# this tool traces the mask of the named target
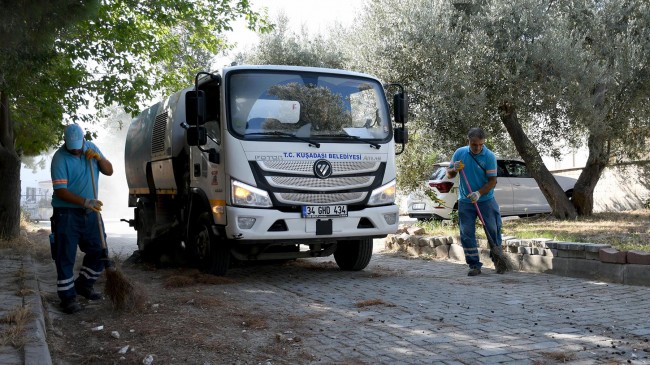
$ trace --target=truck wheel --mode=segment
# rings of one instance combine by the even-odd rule
[[[212,225],[208,213],[202,213],[196,221],[191,238],[194,253],[199,270],[208,273],[221,276],[226,274],[229,267],[230,259],[230,250],[225,241],[219,239],[219,237],[215,236],[212,230]]]
[[[339,241],[334,256],[336,262],[340,269],[348,271],[356,271],[363,270],[369,263],[372,255],[373,245],[373,241],[369,238],[359,240]]]

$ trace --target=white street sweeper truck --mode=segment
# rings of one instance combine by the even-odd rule
[[[145,110],[130,123],[125,148],[126,177],[129,189],[129,206],[134,208],[134,218],[126,221],[136,230],[139,253],[155,260],[164,255],[178,255],[190,260],[205,272],[224,276],[232,258],[239,260],[280,260],[333,255],[338,266],[344,270],[363,270],[371,260],[373,241],[397,230],[398,208],[395,201],[396,181],[395,155],[403,152],[406,142],[407,97],[400,84],[383,85],[379,80],[366,74],[323,68],[283,66],[231,66],[218,73],[199,72],[193,86],[178,92]],[[386,98],[385,90],[394,92],[391,103]]]

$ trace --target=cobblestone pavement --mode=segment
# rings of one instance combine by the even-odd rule
[[[412,259],[385,252],[380,240],[375,240],[376,251],[368,268],[360,272],[340,272],[331,258],[301,260],[289,265],[245,265],[231,269],[228,275],[238,284],[227,287],[229,294],[304,321],[300,345],[316,357],[310,364],[536,364],[576,363],[581,364],[650,364],[650,287],[620,285],[544,274],[517,272],[498,275],[488,268],[478,277],[467,277],[467,266],[452,261]],[[37,342],[22,355],[10,346],[0,347],[0,357],[11,363],[40,363],[28,360],[29,350],[41,346]],[[16,286],[15,272],[22,266],[20,258],[12,267],[5,256],[4,281]],[[112,237],[113,248],[130,252],[134,247],[134,237]],[[10,297],[16,291],[7,285],[3,291]],[[48,361],[47,352],[36,357]]]
[[[236,291],[256,293],[249,298],[266,307],[275,307],[289,315],[308,318],[309,330],[302,338],[304,348],[310,349],[317,359],[313,364],[551,364],[563,362],[585,364],[650,363],[650,288],[601,283],[549,275],[518,272],[499,275],[487,268],[478,277],[467,277],[467,266],[447,261],[429,261],[400,257],[387,253],[376,253],[367,269],[362,272],[342,272],[337,269],[331,257],[283,267],[272,266],[232,269],[228,275],[239,279]]]

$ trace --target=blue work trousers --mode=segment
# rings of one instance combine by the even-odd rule
[[[476,222],[478,215],[476,207],[473,203],[469,203],[458,201],[458,209],[461,243],[463,247],[466,261],[470,268],[476,268],[480,269],[482,266],[480,259],[476,237]],[[494,198],[485,201],[477,203],[484,220],[487,233],[492,238],[492,242],[497,246],[501,246],[502,241],[501,232],[502,222],[498,204]]]
[[[62,302],[76,297],[75,285],[85,288],[91,288],[102,273],[104,268],[102,243],[98,223],[103,225],[98,213],[81,208],[54,208],[51,220],[54,239],[52,250],[52,255],[56,265],[57,273],[57,293]],[[77,246],[85,254],[77,279],[73,281],[74,273],[74,268],[77,251]]]

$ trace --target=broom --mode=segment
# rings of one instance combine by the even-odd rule
[[[112,303],[115,309],[124,309],[128,304],[133,305],[136,301],[134,294],[134,286],[109,258],[106,240],[100,212],[96,212],[99,231],[101,239],[103,255],[101,259],[104,263],[106,278],[104,291]],[[95,182],[93,162],[89,159],[93,192],[96,200],[98,196],[97,189]]]
[[[501,272],[510,271],[514,270],[515,266],[510,260],[503,252],[502,247],[496,245],[489,233],[486,226],[485,222],[477,202],[473,202],[478,214],[479,218],[481,222],[490,247],[490,253],[495,265],[495,269]],[[460,171],[463,177],[468,189],[471,195],[472,190],[465,173],[463,168]]]

